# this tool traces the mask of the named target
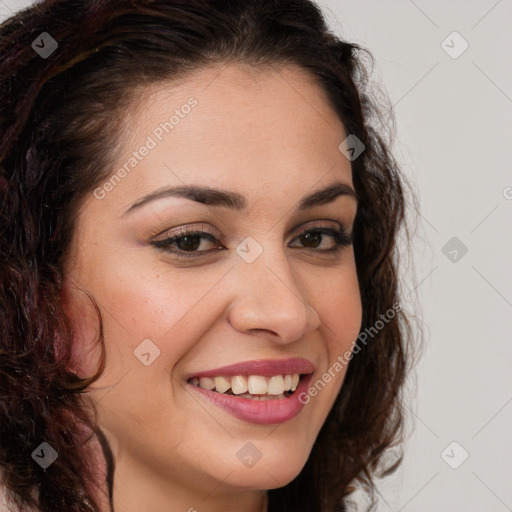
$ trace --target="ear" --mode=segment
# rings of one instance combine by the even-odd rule
[[[98,343],[99,339],[101,322],[94,304],[94,300],[88,292],[71,279],[65,278],[59,295],[62,309],[67,319],[70,330],[71,340],[57,339],[54,342],[56,358],[65,358],[67,350],[66,343],[70,343],[70,356],[67,369],[83,378],[92,376],[98,368],[101,348]]]

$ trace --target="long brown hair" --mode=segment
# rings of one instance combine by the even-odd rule
[[[405,314],[392,305],[400,304],[396,239],[404,220],[404,182],[385,133],[376,127],[382,113],[369,88],[370,52],[331,34],[318,7],[311,0],[45,0],[15,15],[0,26],[0,130],[3,138],[0,147],[0,466],[4,472],[4,486],[18,505],[32,506],[43,512],[90,512],[99,508],[91,491],[93,468],[86,463],[81,423],[89,426],[102,440],[108,471],[107,485],[111,494],[115,465],[106,440],[78,399],[104,370],[104,356],[97,374],[83,381],[68,370],[73,335],[59,296],[63,280],[63,266],[73,231],[75,216],[81,200],[109,175],[122,131],[121,120],[140,87],[176,78],[209,63],[236,62],[270,65],[293,63],[310,72],[324,90],[349,134],[355,135],[366,148],[352,163],[353,182],[360,201],[354,229],[354,248],[363,308],[363,328],[377,331],[352,359],[342,388],[301,473],[289,485],[269,491],[269,512],[332,512],[345,510],[345,499],[359,482],[373,499],[375,473],[395,470],[401,458],[381,467],[388,448],[399,444],[403,434],[403,402],[401,390],[408,369],[409,323]],[[58,459],[44,472],[30,455],[43,440],[58,452]],[[54,52],[44,56],[32,45],[44,31],[51,35],[38,45]],[[374,328],[392,308],[396,313],[379,329]]]

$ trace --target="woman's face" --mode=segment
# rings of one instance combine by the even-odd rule
[[[347,365],[335,365],[352,346],[361,326],[361,306],[353,248],[334,235],[341,230],[350,235],[356,212],[350,162],[337,148],[348,134],[311,76],[297,67],[257,68],[232,64],[202,69],[179,83],[160,84],[140,93],[122,132],[124,148],[108,181],[100,184],[81,207],[66,271],[69,310],[76,325],[75,355],[80,376],[94,374],[101,349],[94,342],[98,333],[95,312],[76,285],[92,294],[102,315],[106,358],[106,370],[86,395],[98,409],[98,422],[112,445],[117,464],[115,490],[119,510],[161,510],[147,507],[150,499],[203,510],[216,499],[286,485],[300,472],[342,385]],[[330,369],[330,374],[312,395],[306,392]],[[297,374],[302,376],[295,393],[283,392],[296,386]],[[335,185],[342,185],[328,193],[319,192]]]

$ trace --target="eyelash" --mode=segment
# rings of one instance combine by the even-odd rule
[[[194,237],[204,238],[212,242],[219,242],[213,234],[204,230],[190,229],[192,230],[183,229],[174,235],[164,239],[150,242],[155,247],[174,254],[178,257],[198,257],[206,253],[211,253],[213,250],[205,251],[188,251],[171,249],[170,245],[187,237]],[[308,249],[312,251],[331,254],[336,254],[344,247],[352,245],[353,241],[351,235],[347,234],[345,230],[338,230],[326,227],[313,227],[305,230],[298,234],[294,239],[299,238],[305,234],[312,233],[328,235],[334,238],[335,246],[330,249]]]

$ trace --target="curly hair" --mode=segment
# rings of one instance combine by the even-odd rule
[[[179,77],[208,64],[230,62],[269,65],[296,64],[314,76],[349,133],[357,136],[366,149],[352,164],[353,182],[360,201],[354,227],[354,249],[363,310],[363,328],[373,327],[399,300],[397,236],[405,221],[405,181],[390,149],[391,139],[385,134],[392,119],[391,112],[382,124],[382,113],[369,85],[371,54],[360,46],[344,41],[330,32],[319,8],[309,0],[46,0],[16,14],[0,26],[0,115],[0,180],[0,462],[7,494],[19,508],[33,507],[42,512],[91,512],[99,509],[94,496],[94,468],[88,457],[86,428],[100,437],[105,458],[111,503],[115,461],[95,418],[84,408],[81,395],[101,374],[105,365],[105,351],[96,375],[83,380],[71,371],[73,328],[63,309],[62,289],[64,264],[81,201],[110,173],[123,133],[123,112],[133,103],[142,87]],[[388,474],[399,466],[402,457],[381,467],[389,448],[399,446],[404,437],[403,384],[409,368],[410,319],[400,310],[351,361],[341,390],[316,440],[307,463],[291,484],[269,491],[269,512],[346,511],[346,498],[360,485],[366,490],[374,507],[375,476]],[[30,456],[43,440],[58,452],[58,459],[45,471]],[[35,37],[48,30],[59,47],[45,59],[32,47]],[[101,329],[98,341],[104,347]]]

